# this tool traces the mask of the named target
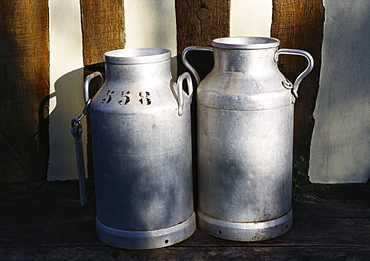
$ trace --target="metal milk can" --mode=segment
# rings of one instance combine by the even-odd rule
[[[307,51],[288,49],[278,49],[280,41],[274,38],[252,37],[229,37],[212,40],[212,47],[189,47],[184,50],[182,56],[184,65],[191,71],[199,85],[197,89],[197,124],[199,196],[198,225],[205,232],[219,238],[241,241],[256,241],[274,238],[288,231],[292,225],[292,210],[291,206],[292,182],[293,109],[300,81],[313,69],[313,59]],[[277,68],[277,61],[280,54],[301,55],[308,59],[308,67],[297,78],[292,85]],[[187,52],[192,50],[213,51],[214,57],[214,68],[200,83],[199,75],[186,59]]]
[[[195,230],[195,216],[193,208],[192,183],[192,168],[190,120],[190,106],[192,94],[192,85],[189,73],[182,74],[175,83],[172,79],[170,69],[170,50],[154,48],[145,49],[128,49],[116,50],[105,53],[106,80],[95,96],[89,101],[89,87],[91,79],[102,76],[97,72],[87,76],[85,83],[85,101],[90,113],[94,167],[96,198],[96,229],[99,238],[107,244],[128,249],[151,249],[172,245],[188,238]],[[72,128],[79,125],[80,118],[72,120]],[[188,93],[182,90],[184,79],[188,84]]]

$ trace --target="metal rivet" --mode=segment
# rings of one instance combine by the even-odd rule
[[[197,12],[197,16],[199,20],[204,21],[208,20],[210,17],[209,10],[206,8],[200,8]]]

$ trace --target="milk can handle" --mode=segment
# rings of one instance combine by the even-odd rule
[[[89,89],[91,80],[97,77],[99,77],[99,82],[98,84],[99,88],[102,86],[103,78],[100,72],[96,71],[90,74],[85,78],[84,87],[84,96],[85,104],[87,103],[90,98],[89,97]]]
[[[303,56],[307,59],[308,63],[308,65],[304,71],[297,77],[292,87],[290,81],[283,82],[284,86],[288,88],[292,89],[292,92],[295,98],[298,98],[298,89],[301,82],[312,70],[314,66],[314,61],[312,56],[306,51],[294,49],[279,49],[275,54],[275,62],[277,62],[280,54],[284,54],[295,55]]]
[[[192,67],[186,58],[186,55],[188,51],[209,51],[213,52],[213,48],[209,47],[191,46],[186,48],[185,48],[182,53],[182,61],[186,68],[191,72],[195,79],[197,86],[200,82],[200,78],[199,75],[196,70]]]
[[[183,86],[183,82],[186,78],[187,82],[188,90],[188,97],[190,100],[190,104],[191,102],[193,91],[193,87],[190,74],[187,71],[179,76],[176,83],[174,83],[174,88],[178,87],[177,88],[177,95],[175,92],[175,97],[178,103],[178,114],[180,117],[183,113],[184,102],[184,98],[183,93],[184,93]]]
[[[85,105],[81,113],[78,118],[71,119],[71,132],[75,139],[75,144],[76,156],[78,172],[79,185],[80,197],[80,203],[83,207],[87,201],[86,191],[85,174],[84,161],[82,141],[82,125],[81,121],[88,111],[91,101],[89,97],[89,86],[92,79],[99,76],[99,87],[101,87],[103,79],[102,75],[98,72],[95,72],[88,75],[85,80],[84,87],[84,95]]]

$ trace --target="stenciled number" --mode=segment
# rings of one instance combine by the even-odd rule
[[[107,103],[107,104],[111,102],[112,98],[112,95],[116,92],[114,91],[108,90],[106,96],[108,96],[107,98],[103,98],[102,103]]]
[[[127,105],[130,101],[130,91],[122,91],[121,94],[121,98],[123,98],[119,100],[118,103],[120,105]]]
[[[126,105],[131,102],[131,95],[130,91],[121,91],[121,94],[119,100],[116,102],[120,105]],[[151,101],[150,97],[149,99],[150,93],[147,91],[143,91],[138,93],[139,98],[139,102],[143,105],[150,105],[152,101]],[[111,102],[112,100],[112,96],[115,92],[116,91],[108,90],[106,94],[106,97],[102,99],[102,103],[106,103],[107,104]]]
[[[151,99],[147,97],[151,96],[149,95],[151,94],[147,91],[143,92],[139,92],[139,96],[141,97],[139,100],[142,105],[150,105],[151,103]]]

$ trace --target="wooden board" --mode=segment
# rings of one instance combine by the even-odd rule
[[[83,55],[84,65],[90,65],[103,62],[103,56],[105,52],[117,49],[124,48],[125,44],[124,13],[124,1],[122,0],[97,1],[93,0],[81,0],[82,34],[83,32]]]
[[[8,1],[0,1],[0,12],[1,16],[0,25],[0,109],[1,113],[0,130],[0,182],[25,182],[46,179],[46,174],[48,151],[48,119],[49,71],[49,42],[48,19],[48,0],[32,1],[10,0]]]
[[[215,38],[229,36],[230,24],[230,0],[182,0],[176,2],[177,39],[178,45],[178,53],[179,55],[186,46],[196,45],[205,46],[210,45],[211,40]]]
[[[230,32],[230,0],[177,0],[175,3],[176,8],[177,42],[177,49],[179,57],[178,61],[179,73],[186,71],[181,61],[181,54],[184,49],[189,46],[209,46],[212,40],[216,38],[229,36]],[[213,68],[213,55],[209,52],[191,52],[188,56],[188,60],[195,67],[202,79]]]
[[[301,161],[301,170],[308,174],[308,167],[310,151],[311,138],[314,125],[313,113],[315,106],[319,85],[319,79],[321,63],[321,49],[323,37],[324,9],[322,0],[273,0],[273,10],[271,36],[279,39],[282,42],[280,48],[300,49],[308,51],[314,57],[315,65],[313,71],[304,79],[299,89],[299,97],[295,105],[294,148],[294,161]],[[282,72],[293,82],[300,72],[304,70],[307,65],[306,59],[301,57],[282,55],[279,58],[279,66]],[[308,181],[308,176],[305,180]]]
[[[190,238],[178,244],[166,248],[151,250],[125,250],[106,245],[99,240],[95,233],[95,216],[94,185],[88,180],[88,192],[90,200],[86,206],[80,208],[78,200],[78,181],[69,182],[51,182],[34,184],[0,185],[0,260],[21,260],[26,259],[33,260],[108,260],[112,259],[129,260],[169,259],[174,260],[288,260],[366,260],[370,254],[370,208],[363,204],[369,200],[369,185],[361,185],[337,187],[329,186],[308,188],[309,194],[317,191],[325,195],[325,190],[329,189],[338,202],[332,203],[305,203],[293,205],[294,221],[293,228],[285,234],[277,238],[260,242],[237,242],[220,239],[210,236],[198,229]],[[360,189],[363,193],[357,197],[357,203],[343,203],[348,201],[343,197],[343,189],[354,190]],[[333,193],[342,194],[337,197]],[[303,193],[307,193],[305,187]]]
[[[238,260],[281,260],[298,261],[313,260],[317,261],[328,260],[338,260],[367,261],[370,253],[369,248],[353,247],[316,247],[298,246],[293,248],[285,247],[247,247],[243,248],[237,247],[195,247],[191,249],[179,247],[174,247],[157,250],[135,251],[136,250],[129,251],[111,247],[91,245],[89,246],[80,246],[72,247],[58,246],[22,247],[22,249],[9,247],[5,249],[0,249],[0,255],[3,255],[4,260],[90,260],[175,260]]]

